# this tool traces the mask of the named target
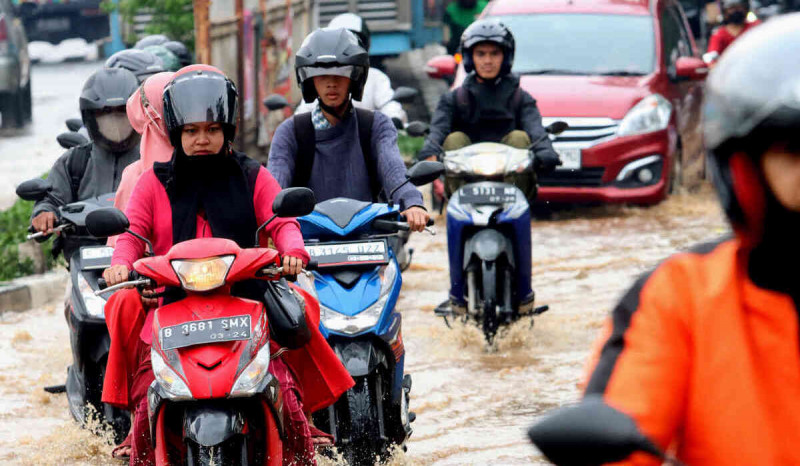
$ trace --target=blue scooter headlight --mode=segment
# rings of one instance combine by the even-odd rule
[[[374,303],[361,312],[353,316],[349,316],[333,310],[321,304],[320,305],[321,320],[324,326],[329,330],[350,335],[359,333],[374,327],[378,322],[389,298],[397,273],[397,267],[396,262],[392,261],[380,270],[381,289],[379,299]]]

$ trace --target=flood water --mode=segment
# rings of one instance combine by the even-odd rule
[[[479,329],[455,323],[452,330],[433,314],[433,308],[447,296],[448,283],[444,221],[439,217],[439,235],[415,234],[409,244],[415,248],[414,263],[404,275],[404,290],[398,305],[403,313],[407,371],[414,377],[410,409],[418,414],[407,452],[398,451],[388,464],[439,465],[482,464],[547,464],[523,435],[526,428],[542,413],[578,399],[588,354],[607,314],[634,279],[674,252],[727,233],[727,228],[712,191],[707,186],[697,193],[676,195],[658,206],[647,208],[621,207],[582,208],[557,212],[550,219],[533,221],[533,283],[538,305],[549,304],[550,311],[538,317],[532,329],[528,320],[519,322],[491,348],[487,348]],[[67,330],[60,305],[21,314],[5,313],[0,320],[0,462],[22,464],[114,464],[109,454],[111,448],[98,437],[77,428],[68,416],[65,395],[46,395],[42,386],[63,383],[70,357]]]

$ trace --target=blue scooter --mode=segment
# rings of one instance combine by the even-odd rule
[[[333,435],[337,447],[351,465],[373,464],[376,455],[384,456],[392,444],[403,446],[412,431],[410,424],[415,418],[408,408],[412,377],[404,372],[404,349],[401,327],[402,315],[395,306],[402,286],[402,280],[396,254],[403,244],[398,233],[409,230],[396,205],[364,202],[345,198],[335,198],[317,204],[313,213],[299,219],[307,250],[316,266],[312,281],[304,276],[298,277],[298,283],[318,297],[320,304],[320,330],[355,381],[355,386],[341,397],[335,404],[314,414],[315,425]],[[420,185],[430,183],[445,171],[439,162],[420,162],[408,170],[406,183]],[[391,199],[398,186],[387,198]]]
[[[464,323],[472,319],[481,327],[488,344],[492,343],[501,326],[508,325],[526,316],[532,317],[548,310],[548,306],[534,307],[534,293],[531,286],[531,220],[529,204],[537,194],[536,160],[531,151],[491,142],[482,142],[452,151],[441,151],[445,168],[445,194],[449,199],[447,207],[447,227],[450,276],[450,299],[435,309],[436,314],[443,317],[449,326],[448,318],[460,318]],[[428,133],[429,126],[420,122],[409,123],[408,133],[414,136],[422,136]],[[563,132],[568,126],[563,122],[556,122],[547,127],[542,139]],[[532,143],[530,147],[535,146],[541,139]]]

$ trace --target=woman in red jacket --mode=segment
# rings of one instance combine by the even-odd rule
[[[221,237],[233,240],[243,247],[250,247],[257,227],[272,216],[271,204],[280,187],[272,176],[257,162],[230,148],[236,130],[237,98],[235,87],[218,69],[204,65],[193,65],[180,70],[164,91],[164,119],[174,151],[171,162],[156,163],[152,169],[144,173],[134,189],[126,210],[133,231],[151,240],[156,254],[165,254],[173,244],[199,237]],[[154,379],[149,357],[150,353],[152,313],[143,309],[156,303],[145,298],[141,299],[135,290],[124,290],[113,295],[106,306],[107,321],[112,342],[103,394],[103,402],[130,408],[134,413],[131,464],[151,464],[154,458],[147,419],[146,389]],[[271,370],[281,383],[286,409],[285,418],[289,440],[285,443],[284,457],[286,462],[298,461],[302,464],[314,464],[314,455],[308,422],[303,414],[303,400],[309,409],[318,409],[334,401],[354,383],[318,332],[316,325],[310,325],[313,334],[311,342],[285,359],[277,358],[271,365]],[[264,245],[270,237],[281,255],[286,274],[298,274],[308,260],[298,223],[292,219],[277,219],[266,228],[261,239]],[[103,273],[109,285],[125,281],[134,261],[143,256],[145,245],[130,234],[119,236],[110,268]],[[167,302],[180,298],[167,296]],[[316,316],[308,316],[312,324]]]

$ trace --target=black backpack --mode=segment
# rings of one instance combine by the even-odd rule
[[[311,112],[294,115],[295,136],[297,143],[297,155],[292,183],[292,187],[308,187],[312,171],[315,155],[315,130],[313,125]],[[378,176],[377,163],[371,149],[372,133],[372,128],[374,120],[374,112],[359,108],[355,108],[359,134],[359,140],[362,150],[370,182],[370,188],[374,202],[379,202],[381,195],[381,184]]]
[[[92,143],[90,142],[73,148],[70,154],[67,167],[70,180],[70,183],[72,198],[71,202],[76,202],[78,199],[80,185],[85,173],[91,155]]]
[[[471,108],[468,90],[462,85],[455,90],[455,103],[458,114],[463,118],[467,115],[471,115]],[[522,92],[520,87],[518,86],[512,95],[511,100],[511,107],[519,123],[522,98]]]

